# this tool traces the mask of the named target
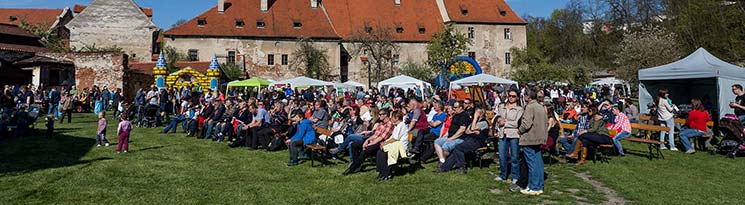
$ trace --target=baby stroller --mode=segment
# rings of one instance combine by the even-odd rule
[[[723,137],[718,146],[718,152],[726,155],[731,158],[735,158],[737,154],[745,150],[745,145],[743,140],[745,136],[745,130],[743,126],[738,119],[730,116],[726,116],[720,120],[720,131]]]
[[[144,118],[142,123],[141,121],[142,126],[147,128],[151,128],[156,127],[157,118],[158,112],[158,107],[159,106],[150,104],[145,107],[144,114]]]

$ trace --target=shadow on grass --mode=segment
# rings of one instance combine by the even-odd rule
[[[0,175],[5,174],[19,172],[30,172],[47,169],[64,167],[90,163],[96,161],[111,159],[109,158],[101,158],[90,160],[81,160],[81,158],[87,154],[95,144],[95,139],[78,137],[62,134],[58,134],[50,139],[36,135],[36,136],[9,139],[0,144],[0,171]]]

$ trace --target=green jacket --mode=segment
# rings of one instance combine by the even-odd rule
[[[590,125],[587,131],[587,132],[591,133],[595,133],[603,135],[608,136],[610,135],[608,130],[603,120],[595,120],[594,118],[590,120]]]

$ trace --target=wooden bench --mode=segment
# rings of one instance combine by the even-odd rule
[[[311,144],[306,146],[306,149],[310,151],[310,152],[311,167],[314,167],[315,155],[318,154],[322,164],[322,166],[324,166],[328,163],[326,159],[323,157],[323,153],[327,150],[327,147],[321,145],[315,144]],[[317,136],[324,135],[331,137],[332,132],[329,129],[317,127],[314,126],[313,128]]]
[[[674,121],[674,123],[679,124],[685,124],[686,120],[687,119],[681,118],[675,118]],[[651,116],[649,115],[640,115],[640,120],[644,121],[648,121],[651,120]],[[707,121],[706,126],[711,127],[715,126],[714,125],[714,122],[712,121]]]
[[[631,123],[631,128],[634,129],[647,131],[644,137],[645,138],[629,137],[624,139],[626,140],[639,143],[647,144],[650,158],[655,157],[655,151],[660,158],[664,159],[664,155],[662,153],[660,149],[660,145],[665,145],[668,143],[666,142],[651,139],[652,133],[658,133],[663,131],[667,131],[671,128],[657,125],[652,125],[637,123]]]

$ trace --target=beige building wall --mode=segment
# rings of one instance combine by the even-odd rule
[[[472,45],[469,46],[469,52],[475,52],[475,59],[482,68],[483,72],[497,76],[506,77],[511,70],[511,66],[506,63],[506,53],[509,53],[511,48],[515,47],[520,48],[524,48],[527,46],[526,31],[525,25],[500,25],[478,24],[468,24],[460,23],[455,25],[456,29],[468,36],[469,28],[473,28],[473,34]],[[510,39],[505,39],[505,29],[509,29]],[[514,55],[510,53],[511,58],[514,59]]]
[[[230,51],[235,51],[236,55],[236,64],[241,65],[244,59],[249,75],[278,81],[297,77],[303,75],[304,68],[298,66],[292,67],[293,53],[297,48],[295,39],[246,39],[224,38],[186,38],[178,37],[176,38],[165,38],[166,45],[174,47],[181,53],[188,54],[190,50],[198,50],[198,61],[209,61],[214,53],[219,57],[218,61],[222,63],[226,62],[226,57]],[[338,41],[317,41],[313,44],[318,48],[326,50],[330,66],[331,75],[337,76],[338,81],[340,56]],[[269,65],[268,60],[269,54],[274,54],[274,65]],[[288,60],[287,65],[282,65],[282,55],[288,55]]]
[[[404,42],[396,44],[399,46],[398,56],[398,64],[394,64],[394,73],[386,73],[390,76],[395,76],[400,75],[400,69],[403,64],[409,62],[425,64],[427,59],[426,49],[427,43],[417,43]],[[349,63],[349,68],[348,72],[350,81],[354,81],[362,83],[366,85],[368,84],[368,78],[367,65],[363,63],[360,57],[365,55],[352,56],[352,57]],[[348,49],[352,49],[350,43],[343,43],[344,47]],[[376,71],[372,71],[373,75]]]

